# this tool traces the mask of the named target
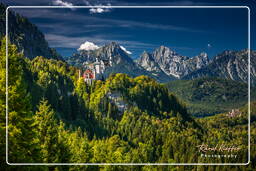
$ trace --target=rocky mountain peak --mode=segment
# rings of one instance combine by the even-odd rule
[[[160,70],[166,74],[167,75],[173,77],[180,78],[197,69],[206,66],[209,62],[208,56],[207,54],[203,52],[199,55],[192,58],[186,57],[187,56],[182,56],[178,54],[174,51],[169,48],[164,46],[161,46],[155,50],[152,54],[146,53],[148,52],[143,52],[141,56],[137,62],[138,64],[148,71],[155,71],[156,69]]]
[[[145,64],[149,64],[149,62],[154,62],[154,58],[153,60],[152,55],[145,51],[139,56],[141,57],[136,60],[138,64],[139,63],[141,65],[145,66]]]
[[[209,64],[210,61],[208,57],[207,53],[203,52],[199,54],[199,55],[192,58],[190,59],[195,62],[191,62],[194,63],[196,69],[202,68],[203,67]]]
[[[145,51],[142,51],[144,52],[140,55],[140,59],[139,57],[135,62],[138,63],[136,64],[152,74],[153,75],[157,77],[162,78],[166,80],[170,80],[175,78],[171,77],[170,77],[164,73],[158,64],[159,63],[156,63],[154,58],[152,54]]]
[[[164,57],[170,57],[178,54],[174,51],[173,51],[169,48],[165,46],[161,45],[160,47],[156,49],[153,53],[156,54],[153,56]]]
[[[201,52],[200,54],[194,57],[190,58],[191,59],[196,59],[200,61],[205,61],[203,62],[209,63],[209,61],[208,54],[204,52]]]
[[[116,42],[112,42],[110,43],[105,45],[105,46],[113,49],[116,48],[120,48],[120,45]]]
[[[147,51],[143,51],[143,53],[141,54],[139,59],[142,61],[143,60],[149,60],[154,61],[153,57],[152,59],[152,54],[148,53]]]
[[[203,52],[202,52],[197,56],[204,58],[208,58],[208,57],[207,53]]]
[[[235,52],[230,50],[226,50],[224,51],[220,54],[216,55],[213,59],[213,60],[217,60],[224,57],[230,56]]]
[[[123,51],[122,50],[119,44],[115,42],[110,42],[112,43],[107,44],[101,48],[104,49],[105,49],[112,53],[114,52],[118,53],[119,51]]]

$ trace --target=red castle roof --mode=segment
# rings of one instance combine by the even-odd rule
[[[86,79],[94,79],[94,75],[92,70],[88,69],[83,73],[83,78]]]

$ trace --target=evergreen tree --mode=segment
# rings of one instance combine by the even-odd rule
[[[58,139],[58,126],[57,122],[55,118],[55,114],[51,107],[46,99],[42,99],[38,107],[38,110],[35,115],[34,118],[35,131],[36,129],[38,143],[40,144],[40,152],[42,159],[43,162],[48,163],[54,163],[59,162],[60,154],[59,144]]]

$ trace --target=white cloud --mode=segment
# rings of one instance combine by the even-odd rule
[[[122,46],[119,47],[128,54],[132,54],[132,52],[131,52],[127,50],[125,50],[127,49]]]
[[[112,5],[109,3],[108,3],[104,5],[103,3],[103,5],[96,1],[97,2],[93,2],[93,3],[88,0],[84,0],[84,3],[88,6],[92,6],[92,8],[89,9],[90,14],[101,13],[110,12],[111,10],[110,6]],[[93,7],[94,5],[96,7]]]
[[[83,45],[82,43],[78,49],[79,50],[88,50],[86,51],[91,50],[95,50],[99,48],[100,47],[91,42],[87,41],[83,43]]]
[[[60,0],[54,0],[53,3],[54,5],[65,6],[73,6],[73,4],[69,2],[67,2]]]
[[[210,48],[213,46],[211,44],[207,44],[207,47]]]
[[[93,8],[89,9],[89,10],[91,14],[95,13],[99,13],[110,12],[110,9],[108,8]]]

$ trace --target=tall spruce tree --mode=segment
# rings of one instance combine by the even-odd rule
[[[58,139],[58,126],[57,122],[55,118],[55,114],[51,107],[46,99],[42,99],[38,107],[38,111],[37,111],[35,116],[34,117],[35,122],[34,120],[35,129],[37,136],[38,143],[40,144],[40,155],[42,159],[43,162],[48,163],[54,163],[59,162],[60,155],[60,150],[58,144],[59,144]]]

